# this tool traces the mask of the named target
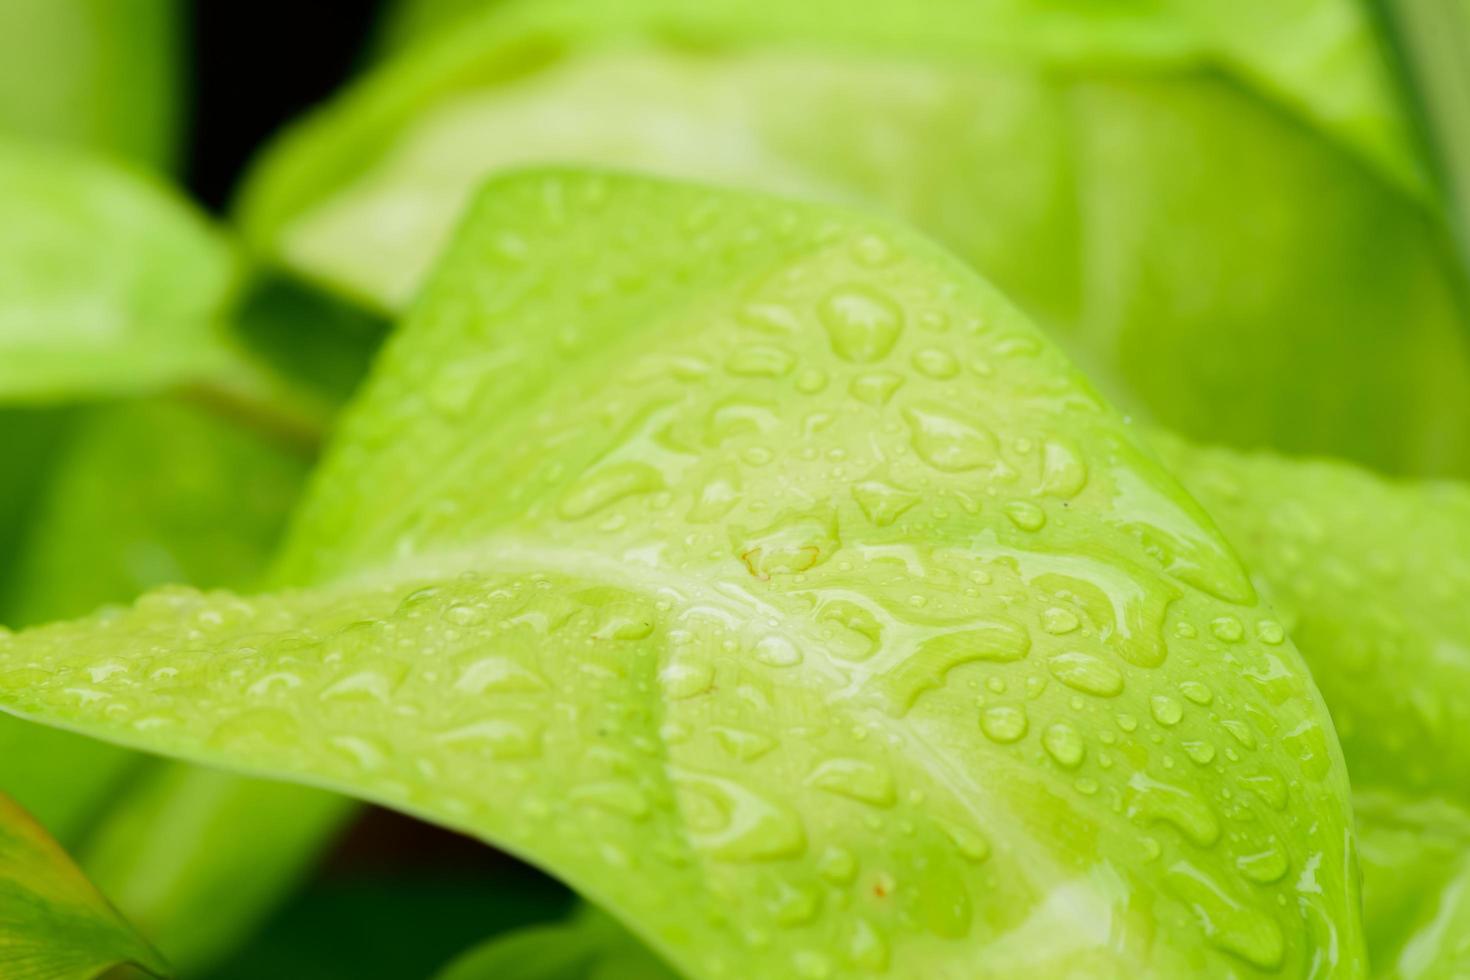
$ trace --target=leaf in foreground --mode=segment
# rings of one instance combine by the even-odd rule
[[[4,794],[0,794],[0,974],[11,980],[89,980],[111,967],[131,963],[160,976],[167,969],[155,951],[120,917],[43,828]]]
[[[506,179],[487,189],[417,311],[388,347],[317,477],[279,570],[280,591],[250,598],[164,589],[123,610],[0,640],[0,697],[8,710],[144,748],[324,783],[463,829],[540,863],[590,896],[691,977],[893,972],[931,977],[1275,971],[1305,977],[1325,961],[1342,977],[1362,974],[1345,775],[1328,718],[1297,654],[1212,526],[1046,340],[964,265],[903,230],[836,210],[654,181],[550,172]]]

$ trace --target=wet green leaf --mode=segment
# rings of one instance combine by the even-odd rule
[[[370,75],[268,152],[240,208],[245,232],[260,252],[376,306],[397,309],[411,298],[484,175],[526,163],[579,161],[879,207],[925,229],[967,259],[1054,333],[1122,407],[1201,440],[1343,455],[1401,473],[1470,473],[1470,330],[1448,237],[1416,161],[1372,32],[1359,4],[1336,0],[1281,5],[1273,2],[1021,3],[930,1],[848,3],[502,2]]]
[[[4,794],[0,794],[0,974],[15,980],[90,980],[112,967],[129,963],[160,976],[168,969],[156,952],[124,921],[41,826]]]
[[[1258,969],[1304,977],[1321,957],[1352,977],[1362,968],[1344,772],[1326,714],[1299,658],[1208,521],[1044,338],[964,266],[906,231],[840,210],[646,180],[550,172],[508,179],[489,187],[418,309],[386,349],[301,510],[271,593],[251,597],[166,589],[125,610],[0,641],[0,694],[8,710],[143,748],[338,787],[471,832],[539,863],[579,888],[691,976],[881,971],[924,976],[1225,973]]]

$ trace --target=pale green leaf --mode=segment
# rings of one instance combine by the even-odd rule
[[[0,142],[0,400],[50,401],[70,397],[141,391],[167,384],[211,379],[236,364],[221,321],[237,279],[237,262],[227,242],[202,217],[152,180],[69,150],[15,142]]]
[[[1444,226],[1429,210],[1369,25],[1357,4],[1327,0],[1297,4],[1200,2],[1088,4],[885,2],[835,10],[827,3],[563,3],[501,3],[374,73],[282,141],[248,183],[241,220],[256,248],[300,272],[384,309],[410,300],[483,176],[525,163],[577,161],[877,207],[923,228],[972,263],[1054,333],[1124,408],[1199,439],[1343,455],[1397,472],[1470,473],[1470,328]],[[1383,164],[1370,168],[1344,142]]]
[[[130,963],[161,976],[167,968],[157,953],[125,922],[70,860],[63,849],[23,810],[5,795],[0,793],[0,974],[11,980],[89,980],[112,967]]]
[[[304,477],[305,463],[246,429],[179,402],[155,399],[73,410],[69,426],[45,429],[36,418],[14,415],[18,431],[46,432],[55,444],[38,480],[40,497],[23,510],[26,533],[11,562],[16,584],[0,600],[0,621],[16,626],[83,614],[107,603],[126,601],[165,581],[189,581],[205,586],[248,586],[264,569]],[[271,784],[174,765],[147,765],[138,754],[62,731],[0,718],[0,787],[23,802],[48,829],[75,852],[88,872],[179,969],[192,973],[231,949],[294,883],[349,808],[345,800],[301,787]]]
[[[1462,735],[1470,728],[1470,510],[1470,486],[1460,483],[1391,481],[1347,464],[1195,447],[1159,435],[1155,440],[1170,468],[1210,512],[1261,583],[1305,657],[1331,711],[1356,788],[1385,787],[1446,797],[1470,807],[1470,745]]]
[[[1355,794],[1360,859],[1364,872],[1365,929],[1369,938],[1375,977],[1385,980],[1454,980],[1470,971],[1470,812],[1439,800],[1406,798],[1392,793],[1373,792]]]
[[[678,980],[674,974],[610,917],[591,907],[583,907],[568,923],[521,929],[493,939],[459,957],[436,976],[434,980]]]
[[[284,589],[252,598],[166,589],[125,610],[0,641],[0,695],[9,711],[143,748],[336,786],[467,831],[540,863],[613,912],[686,974],[701,977],[893,970],[896,975],[1186,975],[1268,969],[1303,977],[1324,959],[1343,977],[1363,973],[1344,772],[1327,717],[1294,648],[1270,619],[1223,539],[1045,339],[963,265],[908,232],[838,210],[654,181],[550,172],[507,179],[489,187],[415,314],[389,345],[315,481],[278,571]]]
[[[54,140],[166,169],[175,159],[181,120],[180,13],[178,0],[7,0],[0,4],[0,133]]]

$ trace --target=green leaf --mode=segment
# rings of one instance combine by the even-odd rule
[[[8,0],[0,6],[0,133],[54,140],[166,169],[176,156],[181,117],[180,102],[179,3],[175,0]]]
[[[49,432],[56,444],[44,470],[39,498],[25,510],[26,535],[12,562],[17,585],[0,598],[0,620],[16,626],[83,614],[107,603],[126,601],[163,582],[184,580],[204,586],[248,586],[264,569],[304,478],[306,463],[237,425],[178,402],[154,398],[74,410],[66,428]],[[176,766],[147,766],[138,753],[5,717],[0,723],[0,783],[76,854],[86,869],[181,971],[192,972],[231,949],[287,891],[351,807],[331,794]],[[196,913],[202,906],[211,909],[205,922]]]
[[[1470,870],[1470,812],[1438,800],[1414,800],[1388,793],[1358,793],[1355,799],[1360,857],[1364,872],[1365,921],[1376,976],[1385,980],[1445,980],[1464,975],[1470,966]]]
[[[237,278],[237,262],[228,244],[197,212],[148,179],[72,151],[13,142],[0,143],[0,400],[43,402],[78,396],[136,392],[168,384],[216,378],[237,364],[221,322]]]
[[[1462,736],[1470,724],[1470,556],[1470,486],[1461,483],[1391,481],[1347,464],[1195,447],[1161,436],[1155,439],[1167,464],[1217,521],[1262,584],[1302,652],[1331,711],[1356,789],[1388,788],[1443,797],[1470,806],[1470,747]]]
[[[678,980],[675,975],[611,918],[591,907],[583,907],[572,920],[562,925],[532,927],[495,938],[459,957],[436,976],[435,980]]]
[[[131,963],[160,977],[168,969],[156,952],[138,936],[86,879],[46,831],[4,794],[0,794],[0,973],[15,980],[89,980],[113,966]]]
[[[1344,771],[1326,714],[1300,660],[1209,523],[1045,339],[962,264],[902,229],[835,209],[654,181],[551,172],[508,178],[488,188],[417,310],[388,346],[314,483],[278,570],[279,591],[254,597],[164,589],[126,610],[0,640],[0,698],[8,711],[143,748],[337,787],[481,836],[562,876],[692,977],[873,971],[922,976],[1233,973],[1255,968],[1305,976],[1324,957],[1345,977],[1363,972]]]
[[[252,779],[181,764],[157,764],[114,797],[105,818],[91,833],[77,857],[85,869],[182,973],[195,975],[239,947],[299,884],[323,849],[357,807],[341,796],[290,784]]]
[[[399,308],[411,298],[484,175],[530,162],[577,161],[877,207],[925,229],[972,263],[1056,335],[1126,410],[1201,440],[1343,455],[1395,472],[1470,473],[1470,331],[1451,247],[1415,163],[1372,33],[1357,4],[1320,0],[1281,10],[1278,2],[1131,4],[868,3],[860,14],[824,3],[501,3],[371,75],[283,140],[254,173],[240,209],[245,233],[261,253],[379,308]]]

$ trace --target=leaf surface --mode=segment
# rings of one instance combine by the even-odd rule
[[[549,172],[504,179],[487,189],[416,313],[391,342],[313,484],[268,595],[158,591],[129,610],[22,633],[0,643],[0,695],[8,710],[140,747],[339,787],[478,835],[542,864],[612,911],[689,976],[879,972],[931,976],[1269,972],[1306,976],[1323,959],[1344,977],[1362,974],[1344,772],[1328,719],[1296,653],[1211,525],[1044,337],[962,264],[904,230],[839,210],[636,178]]]
[[[819,4],[609,4],[584,2],[503,4],[386,66],[298,128],[259,166],[241,207],[242,227],[258,249],[301,273],[381,308],[400,309],[414,294],[483,177],[525,163],[575,161],[876,207],[923,228],[973,264],[1058,337],[1124,409],[1201,440],[1348,456],[1392,472],[1470,474],[1470,437],[1456,421],[1470,414],[1470,315],[1457,292],[1458,273],[1441,222],[1420,198],[1343,148],[1342,139],[1400,156],[1399,172],[1414,168],[1370,29],[1356,3],[1212,4],[866,4],[860,17]]]
[[[674,975],[613,919],[590,907],[583,907],[568,923],[526,928],[492,939],[458,958],[436,976],[434,980],[678,980]]]
[[[8,797],[0,793],[0,973],[15,980],[89,980],[113,966],[133,964],[161,977],[167,968],[157,953],[121,918],[45,830]]]
[[[46,402],[82,395],[127,393],[218,376],[237,363],[222,327],[223,311],[235,288],[238,264],[228,243],[198,214],[149,179],[71,150],[12,141],[0,143],[0,401]]]

